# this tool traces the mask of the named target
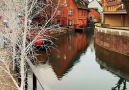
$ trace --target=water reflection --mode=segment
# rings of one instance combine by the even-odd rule
[[[97,59],[95,60],[100,64],[100,68],[103,69],[104,69],[111,72],[112,73],[116,75],[120,78],[117,83],[115,87],[111,87],[113,88],[110,90],[126,90],[126,81],[129,81],[129,64],[128,66],[129,62],[129,57],[124,55],[113,52],[110,51],[100,47],[96,45],[95,44],[96,55]],[[123,87],[120,86],[122,85]]]
[[[95,57],[95,54],[94,43],[90,40],[88,35],[86,34],[73,34],[71,35],[62,36],[54,43],[56,43],[58,47],[57,46],[58,51],[54,49],[51,50],[49,57],[44,53],[43,52],[39,52],[39,54],[37,57],[39,60],[43,62],[42,66],[41,67],[37,67],[39,71],[39,72],[43,77],[43,81],[45,81],[48,86],[49,86],[51,90],[110,90],[114,89],[119,90],[118,87],[121,86],[120,89],[123,89],[126,85],[127,84],[127,88],[129,88],[128,82],[125,83],[125,81],[128,81],[129,72],[128,74],[129,69],[127,64],[129,63],[128,57],[119,58],[121,57],[123,57],[118,54],[115,54],[115,56],[110,55],[110,54],[114,54],[110,52],[98,47],[95,47],[97,51],[96,50],[96,56]],[[114,77],[114,74],[118,75],[118,77]],[[124,80],[120,79],[120,81],[119,78],[119,77],[125,79]],[[38,90],[42,90],[39,86]],[[111,72],[104,71],[107,70]],[[123,82],[121,83],[117,84],[119,83],[117,82]],[[90,44],[87,42],[91,42]],[[96,57],[97,56],[97,59],[96,61]],[[109,73],[112,72],[113,74]],[[49,60],[46,59],[50,58],[49,59]],[[98,63],[96,63],[97,60]],[[101,70],[100,68],[101,66]]]
[[[87,40],[87,35],[85,34],[76,33],[74,34],[67,34],[69,35],[59,37],[55,42],[56,46],[57,44],[57,49],[51,49],[51,52],[49,52],[49,56],[45,55],[47,54],[43,52],[39,52],[39,55],[36,57],[45,64],[48,63],[49,66],[51,66],[56,75],[59,80],[71,70],[74,65],[78,62],[79,62],[79,59],[82,53],[85,52],[86,49],[88,45]],[[49,57],[49,61],[48,59]]]
[[[113,88],[110,90],[127,90],[126,84],[126,80],[123,78],[121,76],[115,87],[111,87]],[[121,86],[123,83],[123,87],[121,89]]]

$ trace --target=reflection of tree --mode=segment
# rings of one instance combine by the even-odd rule
[[[115,87],[114,88],[113,86],[111,90],[120,90],[120,89],[123,90],[127,90],[126,85],[126,80],[125,79],[120,77],[120,78]],[[121,85],[123,84],[123,88],[121,89]]]

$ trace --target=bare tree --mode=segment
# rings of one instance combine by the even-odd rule
[[[3,23],[1,26],[0,31],[1,37],[1,41],[3,41],[0,48],[8,48],[8,49],[12,56],[12,59],[7,59],[11,62],[10,65],[8,65],[9,70],[11,64],[13,68],[11,68],[11,70],[15,70],[17,66],[17,72],[16,74],[12,72],[9,71],[9,74],[12,79],[14,74],[15,75],[17,75],[17,78],[20,78],[20,81],[18,85],[15,80],[14,78],[13,80],[18,90],[25,90],[25,81],[27,70],[27,62],[26,64],[27,59],[31,61],[32,61],[33,58],[35,58],[35,54],[36,54],[34,50],[35,46],[35,42],[40,38],[40,40],[44,41],[48,41],[52,42],[50,38],[51,37],[45,34],[45,33],[47,29],[46,28],[48,25],[49,23],[49,26],[53,24],[51,23],[50,25],[50,23],[53,19],[54,15],[55,15],[59,5],[59,3],[55,4],[52,0],[3,0],[0,4],[2,15],[2,19]],[[48,50],[49,48],[50,47],[43,44],[44,47]],[[32,37],[32,34],[36,34],[34,35]],[[34,18],[38,18],[37,20]],[[58,2],[60,2],[59,0]]]

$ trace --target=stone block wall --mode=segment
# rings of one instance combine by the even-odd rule
[[[112,29],[97,27],[95,29],[94,35],[95,35],[94,39],[95,37],[95,44],[96,44],[102,47],[116,52],[124,54],[129,56],[129,31],[120,30]]]

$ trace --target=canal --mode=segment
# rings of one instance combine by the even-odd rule
[[[73,33],[71,34],[63,35],[56,38],[58,39],[54,40],[56,47],[57,48],[52,48],[50,52],[49,51],[47,55],[44,51],[39,51],[37,57],[37,58],[41,63],[41,64],[37,66],[37,67],[42,75],[43,76],[43,80],[50,89],[51,90],[128,90],[129,88],[129,57],[116,53],[109,51],[94,44],[93,36],[91,34],[87,33]],[[43,90],[40,85],[38,82],[38,90]],[[32,82],[32,76],[30,73],[29,78],[30,76],[29,81]],[[32,90],[32,84],[29,85],[30,90]]]

